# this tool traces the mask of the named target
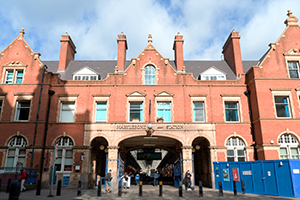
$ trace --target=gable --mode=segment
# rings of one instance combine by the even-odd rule
[[[172,97],[175,95],[167,91],[163,90],[164,91],[161,91],[155,94],[154,96],[157,97]]]
[[[125,95],[128,97],[144,97],[147,95],[137,90],[134,91],[127,94]]]
[[[74,72],[73,75],[97,75],[99,74],[87,66],[84,67]]]
[[[213,66],[203,72],[199,74],[202,75],[226,75],[226,73],[220,70]]]

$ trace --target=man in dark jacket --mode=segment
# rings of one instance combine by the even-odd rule
[[[105,190],[109,193],[111,192],[110,188],[111,190],[112,184],[111,182],[112,176],[111,174],[112,172],[111,168],[105,177],[106,182],[107,181],[108,188]]]
[[[185,182],[186,190],[189,190],[187,191],[191,190],[191,176],[192,176],[189,171],[188,169],[185,175]]]

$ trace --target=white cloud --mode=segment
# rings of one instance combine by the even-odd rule
[[[1,29],[0,40],[0,51],[6,47],[18,34],[19,29],[24,27],[26,33],[25,38],[34,51],[42,54],[42,60],[58,60],[59,56],[61,35],[68,32],[77,47],[76,59],[90,60],[88,59],[98,60],[105,59],[109,60],[116,59],[117,47],[116,38],[122,31],[126,34],[128,46],[127,59],[138,56],[147,44],[147,37],[150,32],[153,37],[153,44],[163,56],[173,59],[173,45],[174,37],[179,31],[184,37],[184,52],[186,60],[197,59],[210,59],[219,60],[222,52],[222,47],[233,28],[241,34],[241,46],[243,59],[253,59],[258,60],[268,48],[269,42],[275,42],[285,28],[286,10],[291,8],[295,16],[300,17],[300,11],[296,10],[300,5],[300,1],[295,0],[287,1],[276,0],[262,1],[240,1],[236,0],[226,1],[212,0],[208,1],[188,0],[172,0],[168,1],[160,0],[149,0],[137,1],[131,0],[123,1],[117,0],[103,1],[92,0],[87,2],[70,0],[60,1],[12,0],[0,2],[0,25]]]

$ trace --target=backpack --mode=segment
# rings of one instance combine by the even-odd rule
[[[128,176],[126,174],[125,179],[126,182],[128,180]]]

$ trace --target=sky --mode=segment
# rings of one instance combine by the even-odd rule
[[[112,0],[25,0],[0,0],[0,52],[18,36],[21,28],[25,28],[25,39],[34,52],[40,52],[42,61],[59,59],[61,36],[68,32],[76,47],[75,60],[115,60],[117,56],[117,36],[122,32],[126,35],[128,48],[126,59],[136,58],[148,43],[148,34],[152,35],[154,47],[166,58],[174,59],[173,43],[175,35],[179,32],[183,35],[184,43],[183,48],[185,60],[222,60],[222,48],[232,30],[239,32],[242,55],[242,60],[258,60],[268,49],[270,43],[276,42],[286,27],[284,23],[287,17],[287,10],[290,9],[296,17],[300,18],[300,0],[208,0]]]

